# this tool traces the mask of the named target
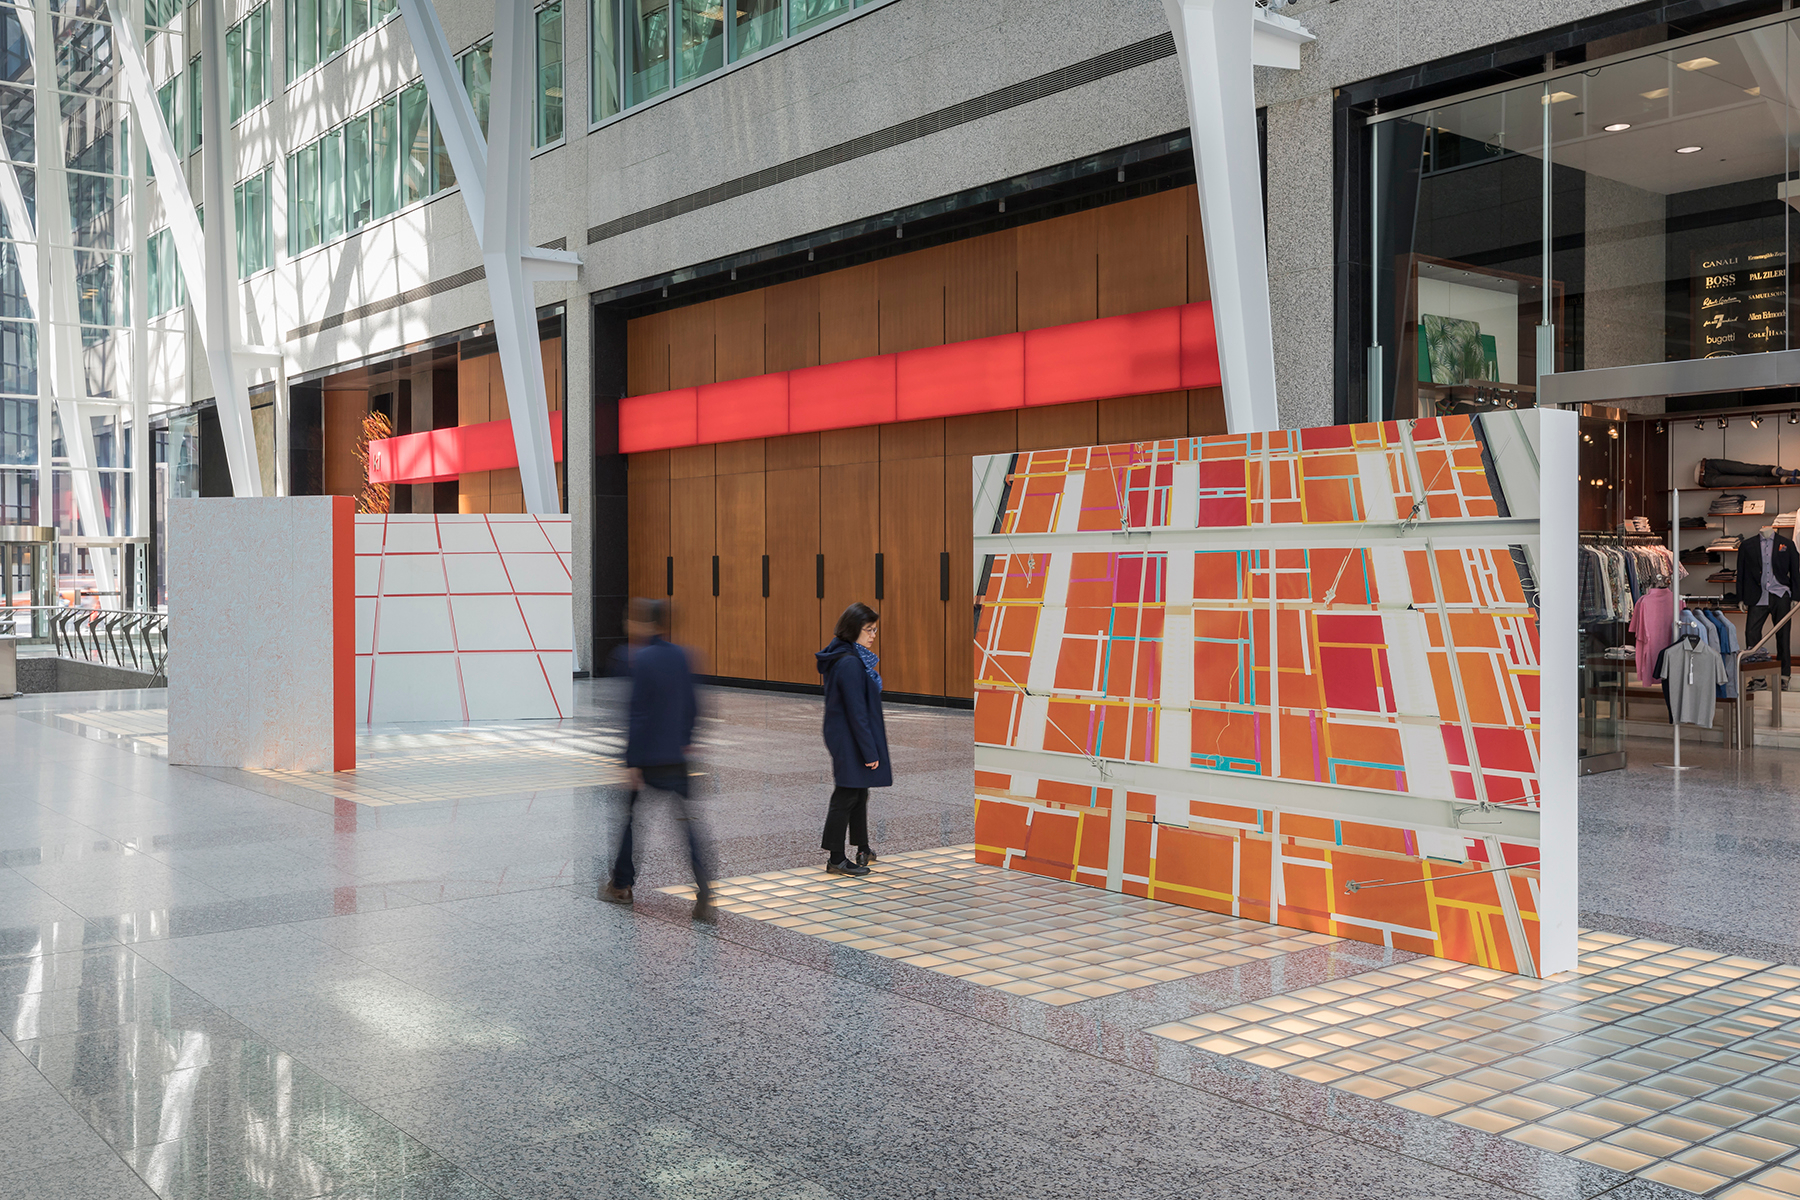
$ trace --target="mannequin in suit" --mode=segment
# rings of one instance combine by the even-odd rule
[[[1779,623],[1788,613],[1793,603],[1796,588],[1800,586],[1800,551],[1791,538],[1781,535],[1773,526],[1764,526],[1755,538],[1747,538],[1740,546],[1737,571],[1738,591],[1747,611],[1745,649],[1761,641],[1765,622],[1771,619]],[[1788,689],[1791,673],[1790,627],[1784,625],[1775,635],[1775,645],[1780,664],[1783,691]]]

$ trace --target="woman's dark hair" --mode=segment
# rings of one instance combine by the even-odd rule
[[[877,613],[861,602],[850,604],[839,618],[834,633],[836,638],[854,643],[867,626],[877,623],[879,618]]]

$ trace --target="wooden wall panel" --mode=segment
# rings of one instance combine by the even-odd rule
[[[1182,437],[1188,435],[1189,413],[1188,392],[1168,393],[1101,400],[1097,402],[1097,444],[1154,440]]]
[[[819,364],[819,277],[813,277],[764,288],[765,371],[772,372],[796,369]]]
[[[677,479],[707,477],[716,474],[717,447],[712,445],[681,447],[670,450],[670,476]]]
[[[821,439],[819,433],[803,433],[765,440],[765,458],[767,469],[773,471],[792,468],[815,467],[820,464],[820,449]]]
[[[945,482],[943,457],[922,457],[883,461],[880,468],[880,548],[884,558],[884,597],[874,605],[881,614],[878,650],[885,689],[903,693],[944,695],[945,669],[943,652],[946,624],[941,578],[942,555],[945,550]]]
[[[878,461],[881,453],[880,427],[870,426],[850,429],[826,431],[820,434],[820,463],[825,466]]]
[[[670,313],[663,312],[630,320],[627,324],[627,392],[631,395],[649,394],[669,390],[669,362],[668,332]]]
[[[818,351],[820,363],[831,363],[873,356],[880,353],[879,288],[879,263],[870,263],[818,276]]]
[[[669,311],[669,381],[666,387],[673,389],[692,387],[716,381],[715,355],[717,302],[707,302]]]
[[[1158,193],[1094,210],[1096,231],[1098,315],[1102,317],[1170,307],[1186,302],[1188,289],[1186,214],[1182,204],[1194,202],[1186,189]]]
[[[1017,293],[1018,231],[1010,229],[946,246],[944,310],[945,342],[957,342],[1015,332],[1019,327],[1017,319]]]
[[[1228,433],[1222,388],[1189,391],[1189,435],[1198,436]]]
[[[355,444],[360,433],[361,423],[369,412],[369,397],[366,391],[327,390],[323,392],[323,484],[325,495],[357,496],[365,483],[362,470],[356,459]]]
[[[941,418],[879,426],[880,444],[880,456],[883,461],[923,457],[941,457],[944,452],[944,438],[945,420]]]
[[[972,500],[973,494],[972,456],[946,455],[944,462],[944,506],[945,524],[943,545],[949,556],[949,600],[945,606],[944,663],[945,695],[968,698],[973,696],[973,586]]]
[[[562,409],[566,392],[565,371],[562,338],[550,338],[539,343],[549,409],[554,412]]]
[[[1187,233],[1188,292],[1187,301],[1191,303],[1210,300],[1210,287],[1196,186],[1190,186],[1180,191],[1185,198],[1185,213]]]
[[[720,561],[720,585],[716,617],[715,673],[731,678],[767,679],[765,651],[766,623],[762,563],[765,546],[765,475],[759,471],[717,475],[716,479],[717,537],[715,549]]]
[[[761,289],[720,298],[716,303],[715,323],[716,337],[716,381],[720,382],[764,374],[767,369],[765,351],[765,289]]]
[[[715,472],[720,475],[764,471],[766,465],[765,442],[762,438],[743,441],[715,444]]]
[[[766,644],[767,678],[794,683],[815,684],[819,681],[812,654],[825,643],[819,638],[820,604],[816,584],[816,557],[820,548],[820,470],[816,465],[770,470],[766,477],[765,551],[770,557],[770,594],[766,608]]]
[[[943,344],[945,340],[945,290],[947,247],[934,247],[878,261],[880,354],[892,353]]]
[[[879,550],[880,469],[874,460],[822,466],[820,470],[820,549],[825,557],[825,595],[819,606],[819,636],[815,649],[828,643],[840,613],[852,603],[859,601],[882,611],[874,595],[874,555]]]
[[[1014,410],[952,417],[945,420],[945,454],[964,456],[1011,452],[1017,448],[1017,415]]]
[[[667,594],[667,557],[670,552],[670,502],[669,451],[637,453],[628,457],[629,585],[632,596],[663,599]]]
[[[1056,405],[1018,410],[1018,450],[1052,449],[1093,445],[1098,442],[1096,402]]]
[[[709,476],[672,478],[670,483],[671,547],[675,571],[675,590],[672,598],[673,640],[695,654],[695,669],[701,673],[716,673],[715,630],[717,604],[712,593],[712,557],[716,552],[715,536],[716,516],[715,479]]]
[[[1097,313],[1097,218],[1094,210],[1087,210],[1064,217],[1018,227],[1018,326],[1021,331],[1094,319]]]

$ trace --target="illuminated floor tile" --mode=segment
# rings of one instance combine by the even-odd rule
[[[1800,1196],[1800,1065],[1789,1063],[1800,1051],[1800,969],[1590,931],[1578,970],[1547,980],[1516,980],[1487,970],[1438,959],[1421,959],[1354,977],[1354,987],[1328,985],[1158,1027],[1160,1036],[1198,1034],[1234,1021],[1228,1036],[1245,1048],[1215,1050],[1249,1062],[1259,1061],[1257,1042],[1310,1025],[1316,1030],[1293,1042],[1330,1042],[1339,1035],[1357,1038],[1356,1048],[1277,1068],[1294,1075],[1314,1066],[1340,1073],[1326,1085],[1692,1191],[1739,1197]]]
[[[816,887],[824,877],[817,866],[720,882],[717,906],[742,916],[807,930],[812,925],[843,931],[823,936],[842,941],[854,936],[857,948],[1053,1005],[1073,1004],[1241,964],[1260,956],[1280,956],[1341,940],[1112,893],[1072,892],[1069,883],[978,864],[967,846],[883,856],[866,878],[832,878],[833,887]],[[1343,996],[1321,990],[1309,999],[1278,995],[1248,1016],[1212,1014],[1168,1036],[1223,1053],[1260,1056],[1253,1060],[1272,1067],[1306,1062],[1338,1048],[1320,1020],[1290,1018],[1290,1014]],[[804,888],[780,914],[763,907],[769,889]],[[1214,1049],[1202,1036],[1228,1033],[1229,1048]],[[1294,1049],[1269,1047],[1288,1038],[1300,1042]],[[693,888],[668,888],[670,894],[692,896]]]

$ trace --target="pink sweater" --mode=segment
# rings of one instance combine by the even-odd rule
[[[1640,682],[1651,682],[1658,657],[1673,639],[1673,594],[1669,588],[1654,588],[1645,592],[1636,605],[1628,628],[1635,635],[1636,671]]]

